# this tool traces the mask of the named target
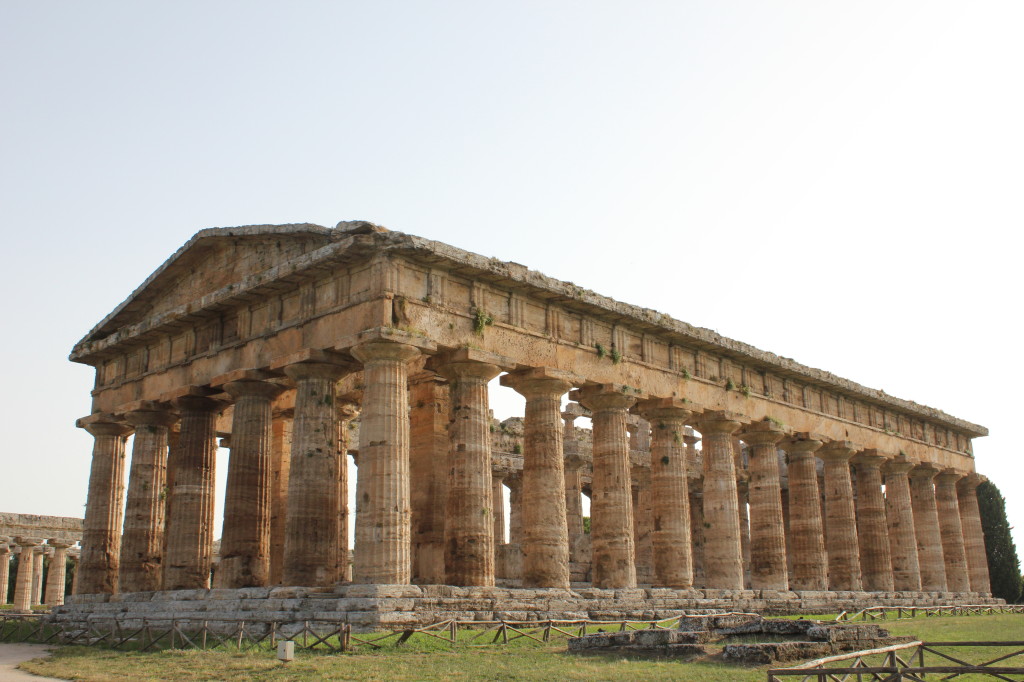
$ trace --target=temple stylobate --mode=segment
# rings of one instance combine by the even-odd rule
[[[92,412],[77,423],[95,437],[77,589],[71,606],[125,603],[124,593],[189,594],[198,602],[210,587],[272,597],[275,589],[351,597],[412,598],[414,611],[438,594],[491,599],[490,607],[448,609],[498,612],[506,602],[530,611],[525,591],[553,590],[568,604],[543,613],[607,610],[612,592],[632,591],[638,605],[672,609],[756,600],[812,609],[831,599],[893,603],[978,602],[991,593],[977,503],[972,438],[987,435],[985,428],[644,309],[618,302],[528,269],[364,222],[343,222],[333,229],[308,224],[207,229],[199,232],[76,345],[70,359],[96,367]],[[526,411],[515,434],[491,419],[487,398],[492,381],[525,397]],[[223,519],[214,518],[217,439],[230,448]],[[583,530],[583,496],[590,499],[590,528]],[[347,455],[354,455],[357,475],[350,481]],[[355,517],[354,549],[350,552],[349,516]],[[580,416],[591,419],[591,430],[574,425]]]

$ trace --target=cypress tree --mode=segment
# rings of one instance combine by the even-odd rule
[[[993,597],[1004,598],[1007,603],[1017,603],[1024,592],[1024,581],[1016,548],[1012,538],[1005,508],[1005,500],[996,486],[987,480],[977,487],[977,494],[988,562]]]

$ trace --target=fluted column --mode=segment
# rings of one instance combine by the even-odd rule
[[[493,526],[494,545],[496,552],[498,547],[505,542],[505,529],[506,521],[504,508],[503,485],[505,474],[501,472],[492,471],[492,500],[494,521]]]
[[[482,353],[467,349],[457,353],[451,361],[439,366],[439,372],[449,380],[451,403],[449,466],[444,536],[446,584],[460,586],[493,586],[495,582],[494,506],[490,436],[490,419],[488,403],[488,383],[501,372],[499,366],[484,361],[469,359]]]
[[[613,385],[602,385],[579,390],[579,401],[592,411],[593,446],[592,450],[593,464],[591,510],[592,585],[599,588],[631,588],[636,586],[634,515],[631,486],[630,453],[627,426],[628,410],[637,400]]]
[[[336,579],[340,582],[350,582],[352,578],[352,569],[349,550],[351,545],[350,524],[348,452],[350,448],[350,428],[352,421],[358,414],[358,407],[353,401],[339,399],[337,407],[337,419],[338,465],[337,470],[338,478],[337,509],[339,532]]]
[[[272,423],[271,434],[271,499],[269,584],[274,585],[283,584],[284,553],[286,529],[288,489],[293,411],[288,409],[275,416]],[[347,468],[346,457],[341,457],[340,468]]]
[[[509,543],[522,546],[524,539],[522,493],[522,472],[518,471],[507,475],[505,481],[509,491]]]
[[[581,538],[584,534],[582,498],[582,470],[585,463],[579,452],[579,444],[576,438],[574,422],[581,414],[579,406],[570,402],[569,409],[561,414],[564,424],[563,445],[566,506],[568,538],[570,550],[570,560],[574,562],[579,561],[578,548]]]
[[[693,577],[687,461],[686,447],[684,443],[685,423],[693,413],[679,401],[670,398],[644,401],[641,406],[644,416],[650,423],[652,432],[650,478],[650,494],[652,502],[653,530],[652,537],[654,586],[684,589],[693,586]]]
[[[770,421],[762,421],[749,425],[742,433],[743,440],[748,444],[749,462],[748,494],[750,507],[751,589],[787,590],[789,584],[786,555],[785,525],[782,509],[781,481],[777,445],[786,435],[782,428]]]
[[[353,571],[353,582],[367,584],[409,584],[411,579],[410,443],[407,362],[420,355],[420,350],[409,344],[373,341],[355,346],[351,352],[363,365],[365,387],[360,432],[359,464],[357,486],[356,547]]]
[[[153,409],[128,412],[125,418],[135,431],[133,446],[120,558],[119,591],[124,593],[159,590],[161,585],[166,497],[166,477],[169,428],[177,418],[165,410]]]
[[[308,586],[328,586],[338,581],[339,526],[338,509],[338,468],[347,464],[338,453],[336,414],[337,381],[352,370],[347,366],[328,362],[300,362],[283,367],[284,371],[296,384],[296,390],[288,487],[288,500],[282,580],[285,585]]]
[[[35,538],[17,537],[13,539],[20,549],[13,601],[13,613],[31,613],[31,601],[33,585],[33,574],[34,570],[33,549],[43,540]]]
[[[215,427],[216,415],[222,404],[207,397],[187,394],[172,401],[180,414],[180,433],[176,445],[170,449],[168,464],[168,479],[173,482],[167,521],[167,544],[162,585],[164,590],[208,588],[210,580],[214,535],[215,473],[217,445]]]
[[[922,463],[911,470],[909,474],[916,540],[921,577],[922,590],[930,592],[946,592],[946,581],[945,568],[933,480],[938,472],[937,468],[929,463]]]
[[[690,521],[689,525],[691,538],[690,544],[693,580],[693,587],[705,587],[705,576],[703,566],[703,556],[704,540],[702,459],[698,455],[696,445],[700,440],[691,426],[686,426],[683,438],[686,448],[686,455],[688,482]]]
[[[893,572],[885,506],[881,488],[882,482],[880,467],[887,459],[876,450],[864,450],[854,458],[857,476],[857,489],[856,512],[858,537],[864,590],[890,592],[894,589]]]
[[[976,490],[984,478],[973,472],[961,479],[957,485],[958,501],[961,519],[971,590],[986,595],[991,595],[991,590],[987,556]]]
[[[788,458],[790,529],[792,564],[791,589],[798,590],[820,591],[828,589],[828,566],[825,548],[815,455],[822,445],[820,437],[805,433],[796,435],[784,443]]]
[[[6,536],[0,536],[0,605],[6,605],[8,602],[10,575],[10,569],[11,553],[9,543],[13,540]]]
[[[921,591],[921,577],[908,472],[913,469],[914,464],[901,455],[885,462],[881,469],[885,476],[885,495],[886,515],[893,573],[893,588],[902,591]]]
[[[445,549],[444,544],[449,466],[451,401],[449,386],[443,377],[432,371],[423,371],[410,377],[410,478],[415,482],[410,489],[411,501],[411,581],[416,584],[445,584]]]
[[[88,493],[83,529],[79,587],[81,594],[112,593],[117,592],[124,488],[125,439],[131,428],[118,423],[98,421],[85,422],[80,420],[79,424],[95,437],[93,450]]]
[[[48,544],[55,550],[50,560],[49,569],[47,573],[44,602],[48,607],[64,605],[65,595],[67,549],[71,547],[69,543],[55,539],[51,539]]]
[[[564,429],[560,411],[561,398],[572,386],[566,374],[542,367],[502,376],[502,385],[511,387],[526,398],[522,476],[523,554],[523,587],[569,588],[569,557],[565,499],[563,436]]]
[[[935,494],[947,585],[947,590],[951,592],[967,592],[971,591],[965,548],[965,544],[955,483],[964,475],[951,469],[945,469],[935,477]]]
[[[860,448],[847,441],[831,441],[823,446],[816,455],[824,461],[826,524],[826,542],[829,571],[829,590],[862,590],[862,581],[852,483],[849,466],[850,457]]]
[[[271,492],[272,401],[283,389],[278,385],[258,380],[245,379],[226,383],[223,388],[235,400],[218,575],[221,588],[230,589],[269,585]]]
[[[698,427],[703,435],[703,462],[704,484],[703,495],[705,536],[704,549],[704,569],[708,588],[740,590],[744,588],[744,576],[733,443],[733,435],[741,425],[743,418],[731,412],[712,411],[704,413]]]
[[[32,606],[43,604],[43,590],[44,556],[46,552],[46,548],[42,546],[38,546],[32,549],[32,560],[33,570],[32,579],[31,602]]]

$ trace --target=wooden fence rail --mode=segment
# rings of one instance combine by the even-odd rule
[[[952,616],[987,615],[1011,613],[1024,613],[1024,604],[1016,605],[965,605],[920,607],[884,606],[869,607],[852,614],[844,611],[837,615],[835,621],[840,622],[886,620],[890,619],[890,614],[895,614],[893,619],[897,620],[914,618],[920,616],[929,617]]]

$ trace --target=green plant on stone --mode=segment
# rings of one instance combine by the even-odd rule
[[[750,387],[745,385],[741,385],[739,390],[745,397],[749,397],[751,395],[751,391]]]
[[[613,364],[619,364],[622,359],[622,354],[613,346],[610,352],[610,356],[612,360]]]
[[[486,327],[493,325],[494,319],[492,315],[482,308],[476,308],[474,315],[474,333],[482,337]]]
[[[518,443],[517,443],[513,445],[513,454],[521,455],[523,451],[522,449],[522,445]]]
[[[682,371],[682,376],[684,380],[688,380],[692,378],[692,376],[689,370],[685,368]]]
[[[596,343],[595,348],[599,359],[604,357],[607,353],[605,348],[601,343]]]
[[[736,386],[734,382],[730,377],[726,382],[725,386],[725,390],[730,391],[735,390]]]

